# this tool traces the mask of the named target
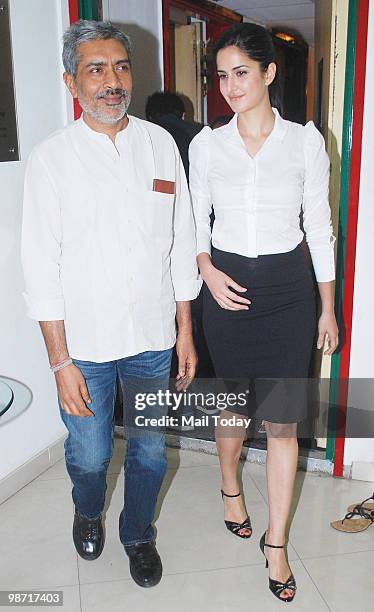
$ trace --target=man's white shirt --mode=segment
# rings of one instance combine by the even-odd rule
[[[72,358],[97,362],[111,361],[149,350],[163,350],[175,345],[175,302],[195,299],[201,287],[196,262],[196,237],[191,203],[182,163],[175,142],[168,133],[157,125],[130,116],[128,126],[118,133],[114,144],[107,135],[92,130],[81,118],[35,147],[28,161],[25,180],[22,238],[22,261],[25,279],[25,297],[28,317],[40,321],[64,320],[69,353]],[[175,182],[175,195],[153,190],[153,179]]]

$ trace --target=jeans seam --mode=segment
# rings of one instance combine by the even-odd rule
[[[92,521],[95,520],[101,519],[102,517],[102,513],[94,517],[89,517],[80,513],[79,510],[75,509],[75,511],[79,516],[81,518]]]
[[[139,540],[133,541],[129,543],[123,544],[125,543],[122,543],[125,548],[133,546],[137,544],[148,543],[152,542],[153,540],[153,538],[152,538],[148,540]]]

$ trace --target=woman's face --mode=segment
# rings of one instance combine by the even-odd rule
[[[276,67],[274,63],[270,63],[266,73],[261,70],[260,63],[249,58],[248,55],[235,46],[229,46],[219,51],[217,55],[217,72],[220,82],[220,89],[221,93],[231,108],[236,113],[241,113],[252,109],[259,105],[262,101],[268,97],[268,86],[273,80],[275,76]]]

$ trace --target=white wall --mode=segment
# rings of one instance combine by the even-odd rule
[[[20,262],[20,240],[23,182],[25,162],[33,146],[53,131],[63,126],[67,119],[66,94],[61,80],[62,70],[60,59],[62,30],[68,23],[67,0],[10,0],[10,9],[21,162],[0,163],[1,208],[0,230],[0,374],[21,381],[32,390],[33,400],[28,410],[13,421],[0,427],[0,480],[59,439],[66,431],[59,417],[54,380],[48,368],[48,361],[38,324],[26,318],[22,296],[23,284]]]
[[[359,210],[355,278],[350,373],[351,378],[374,378],[374,360],[373,356],[374,338],[374,321],[373,317],[374,307],[373,240],[374,230],[373,183],[374,133],[374,117],[373,113],[374,103],[374,11],[370,11],[367,57],[362,157]],[[374,438],[368,439],[360,439],[346,439],[345,445],[344,464],[349,465],[355,461],[374,461]]]
[[[134,86],[132,102],[129,113],[144,118],[146,114],[144,110],[147,97],[154,92],[163,89],[163,56],[162,33],[162,0],[103,0],[103,18],[111,21],[120,26],[131,38],[133,45],[133,76]]]

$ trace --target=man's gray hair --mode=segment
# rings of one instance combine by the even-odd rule
[[[62,58],[65,71],[75,77],[77,73],[77,69],[79,61],[79,45],[85,42],[93,40],[102,40],[115,39],[121,42],[126,50],[131,66],[131,42],[129,37],[116,27],[110,21],[101,21],[79,20],[71,25],[64,34],[63,39],[63,53]]]

